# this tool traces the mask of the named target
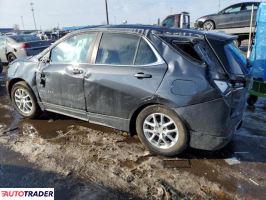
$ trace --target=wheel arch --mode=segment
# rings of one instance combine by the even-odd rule
[[[132,112],[131,117],[130,115],[129,129],[130,135],[135,135],[137,134],[136,127],[136,120],[138,116],[142,110],[149,106],[156,105],[163,105],[159,103],[149,102],[151,103],[147,103],[140,106]]]
[[[129,127],[129,131],[132,136],[137,134],[136,127],[136,120],[138,116],[141,112],[141,111],[150,106],[156,105],[164,107],[170,110],[174,110],[172,109],[166,105],[161,103],[149,102],[151,103],[144,104],[138,107],[133,113],[130,118]],[[176,114],[180,120],[183,124],[186,132],[187,132],[188,142],[190,141],[190,127],[189,125],[183,117],[178,113],[176,113]]]
[[[12,55],[17,56],[12,52],[7,52],[6,54],[6,58],[8,62],[8,57],[10,54],[14,54]]]
[[[8,93],[11,98],[11,91],[13,86],[18,82],[25,82],[29,87],[29,85],[24,79],[20,78],[15,78],[11,80],[10,80],[7,87]]]

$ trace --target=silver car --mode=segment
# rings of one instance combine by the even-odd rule
[[[33,35],[7,35],[3,36],[0,36],[0,60],[4,63],[9,63],[18,58],[22,57],[35,55],[39,53],[49,46],[50,46],[51,42],[52,41],[46,40],[47,41],[40,40],[37,36]]]

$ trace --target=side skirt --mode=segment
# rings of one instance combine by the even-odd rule
[[[44,108],[44,110],[60,114],[79,119],[92,123],[101,125],[129,132],[129,126],[130,120],[128,119],[121,118],[110,116],[93,113],[91,113],[84,111],[67,107],[52,104],[43,102]]]

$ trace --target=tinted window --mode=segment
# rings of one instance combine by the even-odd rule
[[[192,43],[188,42],[182,42],[174,41],[173,40],[172,45],[175,49],[191,59],[198,62],[202,62],[201,58],[200,57],[197,52],[196,52]]]
[[[251,11],[252,9],[252,5],[254,5],[254,10],[257,10],[258,9],[258,5],[256,4],[248,3],[243,5],[243,10],[246,10]]]
[[[241,4],[238,5],[236,5],[228,8],[226,9],[225,9],[224,13],[230,13],[239,12],[241,9]]]
[[[15,35],[13,36],[8,36],[17,42],[29,42],[41,40],[36,36],[34,35]]]
[[[243,74],[243,70],[245,69],[246,65],[247,65],[245,56],[242,53],[242,52],[232,43],[230,44],[225,45],[225,51],[228,62],[231,68],[231,73],[240,75]]]
[[[99,64],[103,64],[124,65],[133,65],[133,63],[137,46],[139,39],[139,37],[134,35],[125,34],[111,33],[104,33],[101,40],[97,55],[96,63]]]
[[[173,27],[174,25],[174,17],[169,17],[163,21],[163,26],[168,27]]]
[[[78,63],[87,63],[88,61],[89,50],[92,48],[96,35],[96,33],[87,33],[89,34],[84,34],[73,36],[72,37],[67,39],[59,44],[51,51],[51,55],[50,58],[52,62],[65,63],[77,62]]]
[[[142,39],[141,40],[138,51],[135,63],[135,65],[143,65],[153,63],[157,61],[157,59],[149,45]]]

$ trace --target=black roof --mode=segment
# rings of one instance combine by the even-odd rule
[[[194,29],[190,29],[170,28],[153,25],[130,24],[124,24],[122,25],[102,25],[91,27],[86,27],[81,31],[85,30],[89,30],[108,31],[131,32],[140,33],[138,34],[146,35],[146,37],[149,33],[153,33],[157,35],[162,35],[166,36],[175,35],[189,36],[194,37],[200,37],[202,38],[206,36],[208,37],[215,38],[219,40],[232,40],[238,38],[235,36],[229,35],[222,33],[202,31]]]

